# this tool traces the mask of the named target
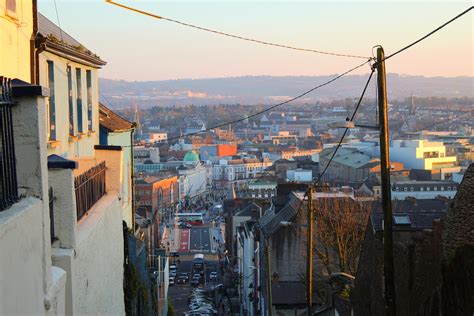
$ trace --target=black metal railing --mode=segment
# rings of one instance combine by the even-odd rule
[[[56,240],[57,240],[55,232],[54,219],[54,202],[55,198],[53,193],[53,189],[54,188],[50,187],[48,192],[49,200],[49,205],[50,225],[50,235],[51,243],[52,243]]]
[[[82,174],[75,177],[75,190],[76,198],[77,220],[80,220],[90,209],[106,192],[106,167],[105,162],[103,162],[91,168]]]
[[[12,99],[11,88],[11,80],[0,75],[0,211],[4,210],[14,203],[18,198],[17,176],[16,169],[15,151],[13,130],[12,107],[15,103]]]

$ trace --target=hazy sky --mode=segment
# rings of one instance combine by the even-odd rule
[[[101,72],[103,78],[134,80],[153,80],[187,78],[226,77],[248,75],[315,75],[340,73],[360,63],[359,59],[334,57],[259,45],[196,30],[134,13],[106,3],[102,0],[56,0],[60,24],[65,31],[108,62]],[[313,49],[369,56],[374,45],[382,44],[387,55],[430,31],[472,5],[472,1],[398,1],[394,2],[374,1],[224,1],[165,1],[161,0],[133,1],[117,1],[170,18],[247,37]],[[403,74],[431,76],[473,76],[473,18],[474,10],[420,44],[386,62],[387,71]],[[40,11],[56,24],[58,23],[53,0],[38,0]],[[357,73],[369,72],[368,66]]]

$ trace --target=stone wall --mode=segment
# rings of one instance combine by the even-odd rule
[[[394,234],[394,256],[396,301],[397,315],[472,315],[474,311],[474,249],[473,245],[474,209],[474,168],[472,164],[467,171],[463,182],[444,222],[440,220],[435,220],[431,229],[420,231]],[[354,315],[384,315],[383,286],[383,247],[381,235],[373,232],[372,228],[369,223],[363,248],[360,257],[359,266],[351,299],[354,310]]]

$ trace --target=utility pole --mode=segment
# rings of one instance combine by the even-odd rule
[[[308,316],[312,316],[312,278],[313,274],[312,267],[312,258],[313,238],[312,234],[313,230],[313,202],[312,195],[313,187],[311,184],[308,188],[308,215],[307,213],[308,228],[307,235],[308,233],[307,248],[307,292],[307,310]]]
[[[390,171],[388,135],[388,120],[387,105],[386,78],[384,58],[384,51],[382,47],[378,47],[377,52],[377,59],[376,63],[377,71],[378,97],[380,140],[381,179],[382,204],[384,215],[383,229],[384,249],[384,255],[385,309],[387,316],[395,316],[396,314],[394,275],[393,248],[392,215],[391,199],[390,176]]]
[[[267,283],[268,311],[268,316],[272,316],[272,298],[271,279],[271,272],[270,267],[271,269],[270,258],[270,247],[268,243],[270,241],[266,240],[265,242],[267,262]]]

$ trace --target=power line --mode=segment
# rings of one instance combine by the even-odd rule
[[[334,158],[338,150],[341,146],[344,139],[349,128],[345,128],[344,132],[333,153],[325,167],[323,171],[318,178],[314,185],[318,185],[321,179],[326,172],[330,164]],[[364,96],[372,77],[375,70],[373,68],[366,83],[356,106],[353,112],[349,121],[352,122],[356,115]]]
[[[467,13],[474,8],[474,6],[472,6],[467,9],[456,16],[422,37],[408,45],[389,55],[382,60],[386,60],[402,52],[415,45],[429,37],[440,30],[456,20]]]
[[[56,15],[57,19],[60,32],[61,41],[63,41],[63,32],[61,26],[58,10],[56,0],[54,0],[54,3]]]
[[[297,51],[301,51],[314,53],[333,56],[351,58],[368,59],[369,57],[357,55],[337,53],[297,47],[260,40],[255,39],[232,34],[208,28],[195,25],[177,20],[157,15],[122,4],[115,2],[111,0],[106,0],[107,3],[112,4],[125,9],[154,18],[163,20],[175,23],[184,26],[199,30],[216,34],[237,39],[256,43],[270,46],[283,48]]]
[[[102,98],[108,103],[108,105],[112,106],[116,111],[120,111],[117,106],[108,99],[100,90],[99,88],[99,93]]]
[[[173,137],[168,139],[168,141],[176,139],[180,139],[186,137],[198,135],[212,130],[218,128],[223,127],[228,125],[232,125],[258,116],[270,111],[276,108],[294,101],[303,97],[310,93],[331,83],[352,72],[360,68],[366,64],[370,62],[370,58],[369,60],[340,74],[333,78],[304,92],[299,95],[280,103],[274,105],[267,108],[245,117],[231,121],[230,121],[216,125],[201,131],[190,133],[180,136]]]

